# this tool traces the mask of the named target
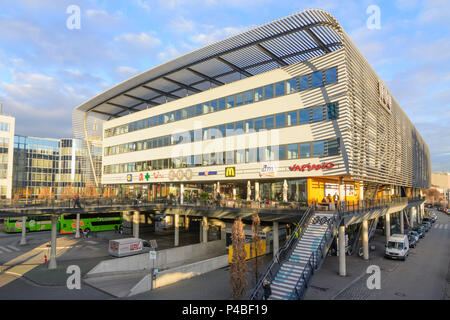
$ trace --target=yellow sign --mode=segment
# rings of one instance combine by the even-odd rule
[[[259,257],[260,256],[266,254],[266,240],[260,240],[255,246],[255,242],[247,243],[245,245],[246,256],[246,260],[251,259],[256,257],[256,251]],[[229,263],[232,263],[233,252],[232,245],[230,245],[229,248]]]
[[[236,172],[235,171],[235,167],[226,167],[225,170],[225,177],[235,177]]]

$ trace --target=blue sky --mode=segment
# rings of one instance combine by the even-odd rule
[[[227,0],[139,0],[117,1],[95,0],[0,0],[0,99],[4,104],[4,112],[16,116],[16,133],[46,137],[72,137],[71,116],[73,108],[103,91],[132,76],[180,55],[252,27],[278,19],[307,8],[320,8],[328,11],[336,17],[419,130],[430,148],[433,171],[450,171],[450,1],[444,0],[423,1],[413,0],[376,1],[320,0],[311,1]],[[81,8],[81,29],[71,31],[66,27],[67,9],[72,4]],[[377,5],[381,11],[381,28],[369,30],[366,23],[369,17],[365,10],[371,5]]]

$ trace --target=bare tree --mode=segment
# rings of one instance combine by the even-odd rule
[[[84,191],[82,194],[82,197],[87,198],[99,197],[99,193],[96,188],[91,181],[88,181],[86,184]]]
[[[435,188],[431,188],[429,189],[424,191],[425,194],[430,200],[434,205],[435,201],[439,201],[441,198],[441,193]]]
[[[245,295],[247,284],[247,279],[246,277],[248,268],[247,265],[246,260],[245,241],[244,226],[240,218],[234,221],[232,229],[232,247],[233,251],[232,260],[230,268],[230,280],[232,289],[232,293],[233,299],[237,300]]]
[[[38,199],[54,199],[54,197],[55,197],[50,188],[46,187],[45,187],[41,189],[39,195],[38,194]]]
[[[260,224],[260,220],[259,216],[257,212],[255,212],[252,216],[252,236],[253,246],[255,254],[254,270],[255,278],[255,286],[258,282],[259,275],[258,270],[258,256],[261,252],[260,248],[261,244]]]
[[[61,198],[64,199],[73,199],[75,195],[75,191],[70,184],[69,184],[65,186],[62,195],[61,193]]]

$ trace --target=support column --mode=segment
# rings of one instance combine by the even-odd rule
[[[414,217],[413,208],[408,209],[410,210],[410,218],[409,220],[410,228],[413,228],[415,224],[414,223]]]
[[[274,221],[273,224],[273,256],[275,256],[278,251],[279,247],[279,223]]]
[[[134,211],[133,218],[133,237],[135,238],[139,238],[139,228],[140,212],[138,211]]]
[[[80,238],[80,215],[78,212],[76,215],[76,227],[75,238]]]
[[[25,245],[27,244],[26,235],[26,223],[27,217],[25,216],[23,217],[22,218],[22,231],[20,245]]]
[[[404,210],[400,211],[400,233],[402,234],[406,233],[404,231],[404,211],[402,211]]]
[[[184,184],[182,184],[184,183],[180,184],[180,205],[183,205],[184,201]]]
[[[363,256],[364,260],[369,260],[369,253],[368,228],[368,222],[367,220],[363,220],[362,225],[362,238],[363,252]]]
[[[416,207],[415,207],[417,222],[417,224],[420,224],[421,223],[420,214],[420,207],[418,206]]]
[[[175,233],[174,238],[174,246],[179,246],[179,214],[175,214],[174,225],[174,229]]]
[[[255,201],[260,201],[260,197],[259,182],[255,182]]]
[[[284,179],[283,186],[283,202],[287,202],[288,200],[288,184],[286,179]]]
[[[340,202],[344,202],[346,201],[345,196],[345,188],[344,181],[342,177],[340,177],[339,180],[339,200]]]
[[[385,234],[386,238],[385,242],[387,243],[389,239],[391,230],[390,221],[390,214],[386,214],[385,217]]]
[[[57,223],[58,217],[56,216],[51,216],[51,225],[52,223],[51,232],[51,252],[49,262],[48,269],[55,269],[57,268],[56,257],[56,243],[57,227]]]
[[[342,276],[346,276],[346,262],[345,241],[345,225],[341,225],[339,228],[338,247],[339,245],[339,275]]]
[[[232,190],[233,200],[236,200],[236,189],[234,186]]]
[[[251,201],[251,184],[250,180],[248,180],[247,185],[247,199],[245,200],[250,201]]]
[[[208,221],[207,217],[203,217],[202,223],[201,234],[202,232],[201,242],[206,243],[207,243],[208,239]]]

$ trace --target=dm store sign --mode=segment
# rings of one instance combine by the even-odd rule
[[[276,171],[277,171],[275,166],[273,165],[269,165],[265,164],[260,170],[259,176],[262,177],[268,176],[269,177],[273,177],[276,175]]]

